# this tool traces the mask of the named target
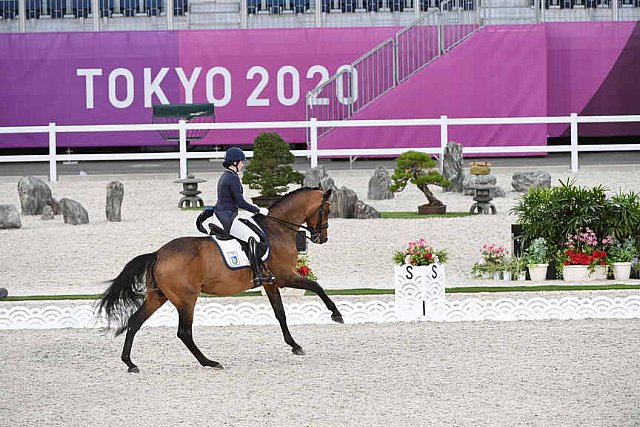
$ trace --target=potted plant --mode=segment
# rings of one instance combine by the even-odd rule
[[[606,236],[600,243],[595,232],[589,228],[584,228],[578,233],[568,235],[565,247],[560,256],[563,264],[563,280],[568,281],[605,280],[607,275],[606,270],[608,253],[604,249],[613,242],[613,236]]]
[[[505,268],[505,259],[507,258],[508,252],[505,247],[494,244],[483,244],[482,246],[480,259],[476,262],[472,268],[472,274],[476,277],[493,277],[494,280],[500,280],[502,277],[502,273]]]
[[[318,278],[311,268],[309,259],[307,255],[298,254],[297,262],[295,268],[296,273],[303,277],[317,282]],[[305,290],[296,288],[288,288],[280,288],[280,294],[283,296],[305,296]],[[261,289],[261,294],[266,296],[266,292],[262,286]]]
[[[260,196],[251,198],[256,205],[268,207],[286,191],[289,184],[300,183],[303,177],[301,173],[293,170],[292,165],[295,159],[289,148],[288,144],[283,140],[279,134],[272,132],[262,132],[256,138],[253,145],[253,156],[245,169],[242,179],[243,183],[260,192]]]
[[[407,247],[403,250],[394,251],[393,259],[395,263],[400,266],[404,265],[421,266],[427,266],[433,264],[445,264],[449,256],[446,250],[435,250],[426,240],[426,239],[422,237],[414,241],[408,243]]]
[[[434,169],[436,162],[426,153],[415,151],[407,151],[400,156],[397,160],[397,166],[391,178],[392,180],[389,190],[393,192],[398,192],[403,190],[409,182],[417,186],[427,199],[428,203],[417,207],[420,214],[442,214],[446,213],[446,207],[434,194],[428,186],[433,185],[444,187],[451,185],[439,172]]]
[[[615,280],[628,280],[630,277],[631,270],[634,259],[638,253],[636,240],[632,237],[629,237],[620,241],[616,241],[612,246],[609,252],[609,255],[612,262],[614,276]]]
[[[526,267],[524,258],[515,256],[512,256],[506,260],[505,265],[503,272],[503,280],[525,280],[526,276]]]
[[[542,281],[546,279],[548,265],[549,255],[546,239],[539,237],[532,241],[525,251],[524,255],[524,259],[529,271],[529,276],[532,281]]]

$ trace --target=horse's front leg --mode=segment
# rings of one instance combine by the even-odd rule
[[[344,323],[343,318],[337,307],[324,290],[317,282],[300,276],[294,276],[293,278],[286,282],[286,287],[302,289],[308,290],[313,292],[319,296],[326,306],[332,313],[331,318],[334,322],[340,323]]]
[[[277,319],[281,327],[285,342],[292,347],[292,352],[297,355],[304,355],[304,351],[300,345],[295,342],[291,335],[286,322],[286,315],[280,293],[276,284],[264,284],[263,286],[266,292]]]

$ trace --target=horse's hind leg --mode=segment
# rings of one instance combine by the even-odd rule
[[[223,366],[218,362],[208,359],[199,349],[193,340],[192,331],[193,316],[197,295],[193,300],[181,305],[178,309],[179,317],[179,325],[177,335],[195,357],[202,366],[207,366],[219,369],[223,369]]]
[[[304,355],[304,351],[300,345],[295,342],[291,335],[286,322],[286,315],[280,294],[277,285],[273,284],[265,284],[264,287],[277,319],[281,327],[285,342],[291,346],[293,354]]]
[[[133,315],[128,319],[127,331],[121,359],[128,367],[128,372],[139,372],[138,367],[132,363],[130,356],[133,340],[135,335],[145,321],[168,300],[158,289],[147,292],[143,303]]]

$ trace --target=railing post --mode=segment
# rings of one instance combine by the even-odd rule
[[[311,164],[311,168],[318,167],[318,152],[317,154],[318,146],[318,137],[317,118],[310,118],[310,127],[309,131],[310,135]]]
[[[571,172],[576,174],[579,170],[579,159],[578,136],[578,128],[577,113],[571,113],[570,118],[570,130],[571,152]]]
[[[167,30],[173,30],[174,28],[174,13],[175,5],[174,0],[165,0],[166,6],[165,5],[166,12]]]
[[[612,6],[612,21],[618,21],[619,19],[619,5],[617,0],[612,0],[611,4]]]
[[[93,31],[96,32],[100,31],[100,9],[99,0],[91,0],[92,15],[92,19]]]
[[[182,179],[187,178],[188,173],[187,162],[187,152],[186,125],[186,121],[183,119],[179,121],[179,161],[180,167],[179,178]]]
[[[21,33],[25,33],[26,31],[26,0],[19,0],[18,2],[18,6],[19,28],[19,32]]]
[[[49,182],[57,182],[57,169],[56,156],[57,152],[56,129],[56,123],[49,123],[49,132],[48,130],[49,138]]]
[[[397,34],[393,40],[393,85],[394,87],[398,85],[399,83],[399,64],[398,41],[398,37]]]
[[[439,56],[443,54],[444,52],[444,17],[442,11],[440,11],[442,10],[438,11],[438,18],[437,20],[438,24],[437,28],[438,42],[438,48]]]
[[[322,27],[322,9],[321,11],[322,5],[322,0],[315,0],[314,9],[314,18],[315,26],[318,27]]]
[[[240,3],[240,28],[245,30],[248,26],[248,4],[247,0],[241,0]]]
[[[443,173],[444,169],[444,154],[448,140],[448,119],[446,115],[441,115],[440,120],[440,143],[441,147],[440,151],[439,168],[440,173]]]

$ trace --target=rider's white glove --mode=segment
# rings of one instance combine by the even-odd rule
[[[269,212],[269,210],[267,208],[261,207],[259,208],[259,212],[261,215],[268,216]]]

